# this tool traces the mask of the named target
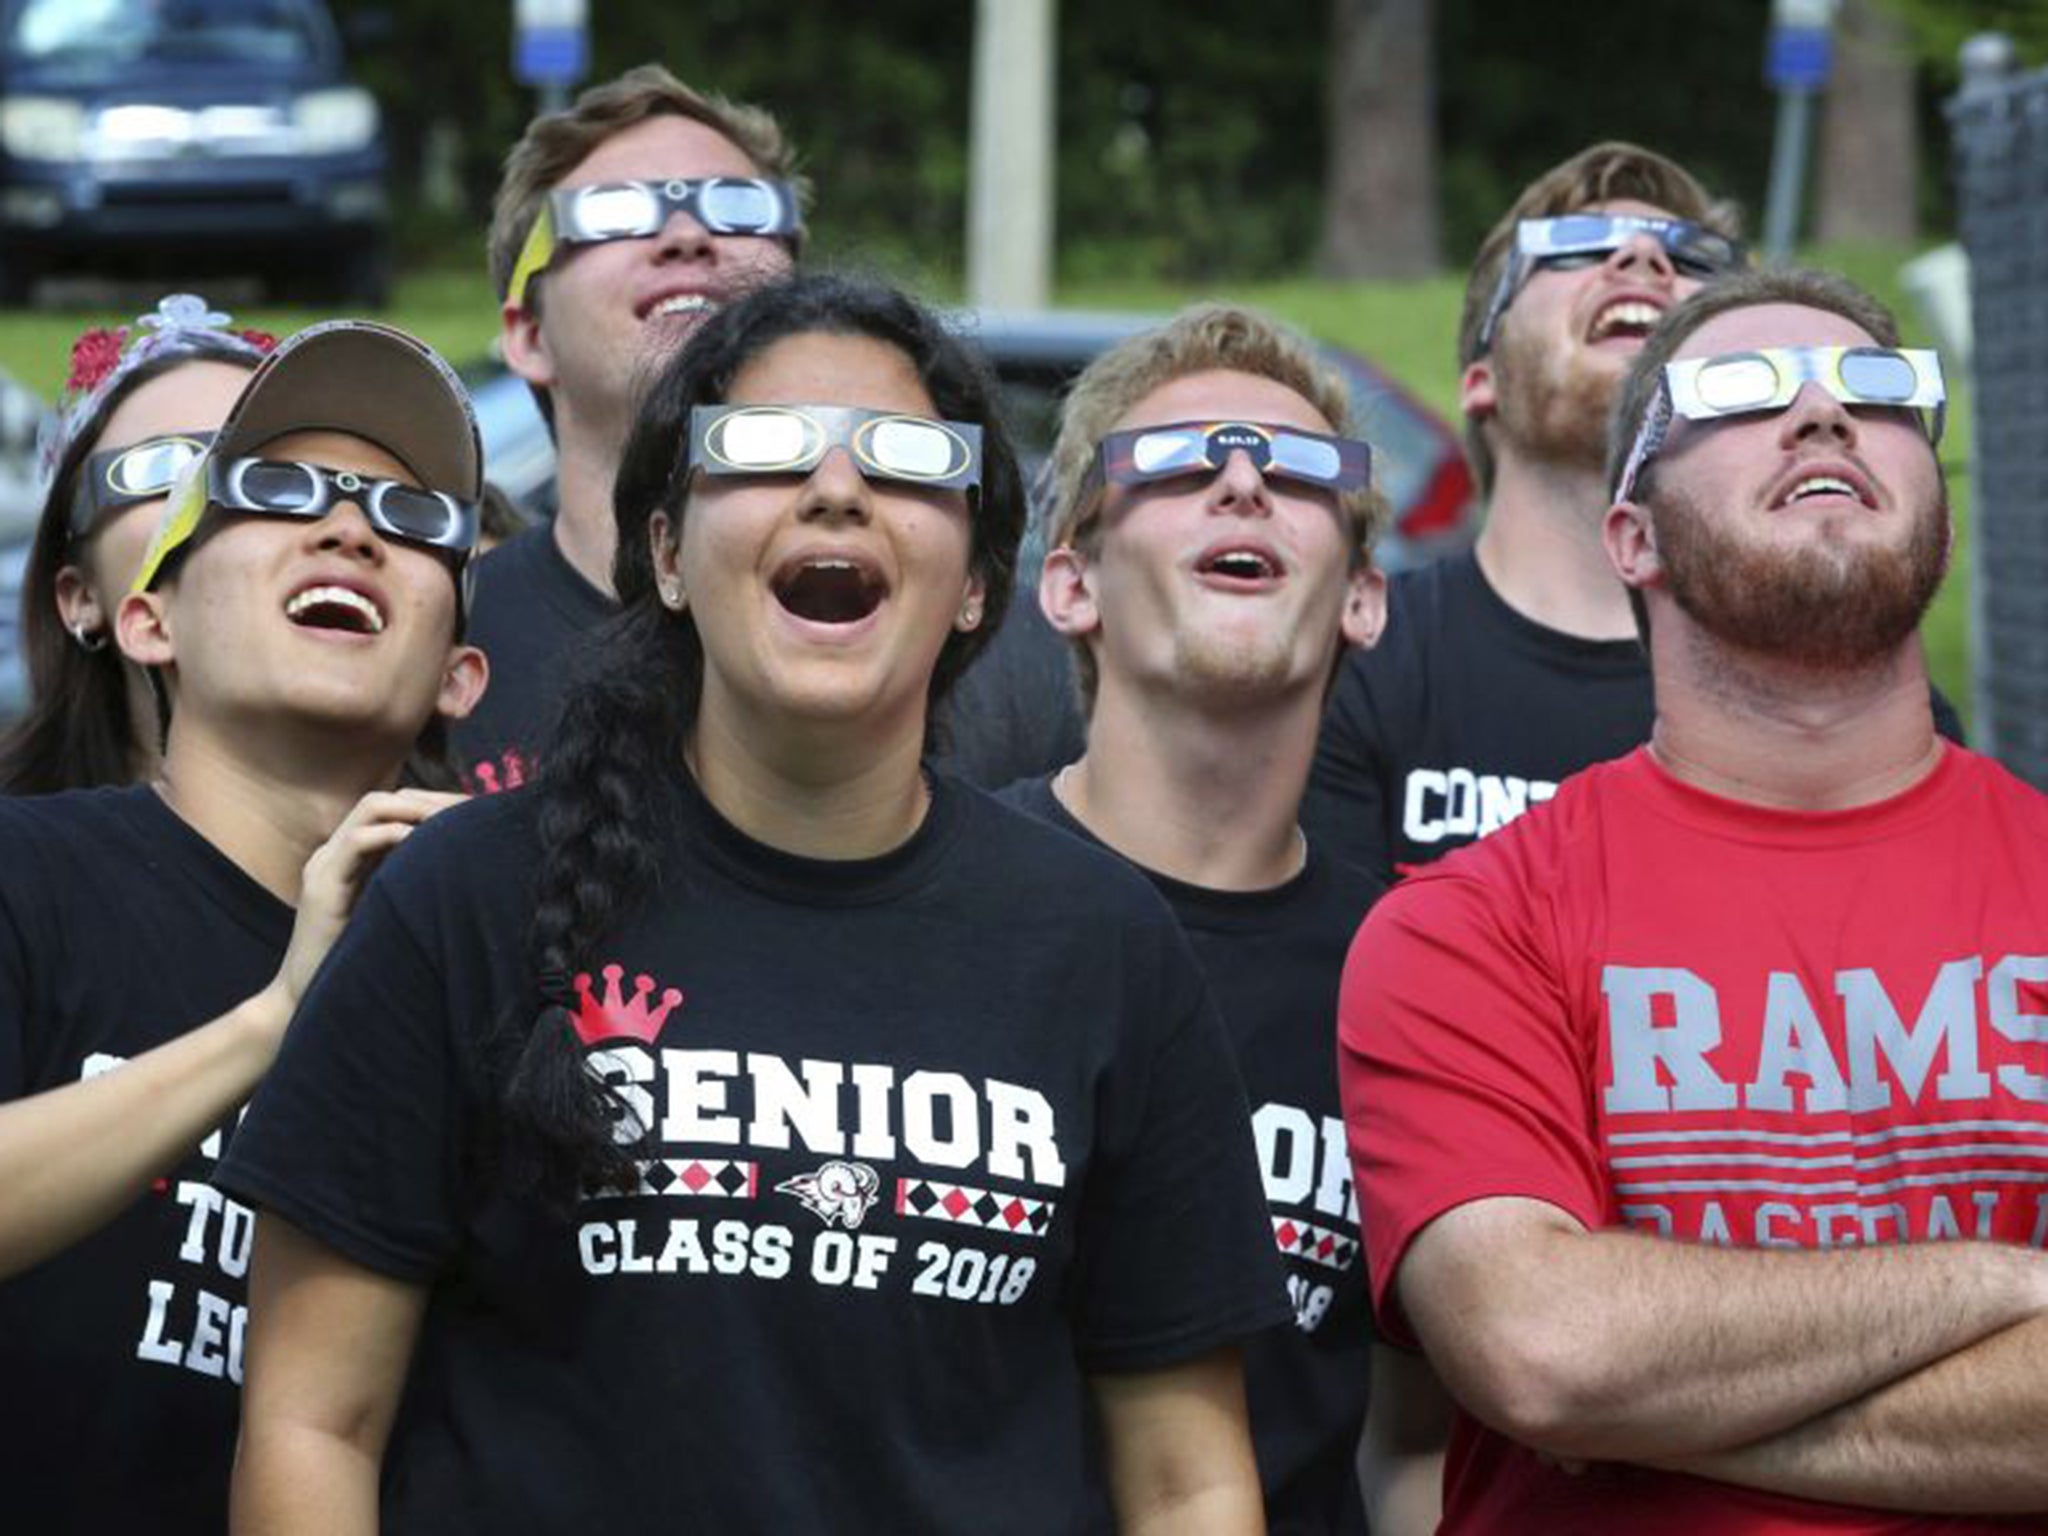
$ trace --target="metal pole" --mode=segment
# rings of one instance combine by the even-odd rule
[[[967,256],[969,301],[984,307],[1040,308],[1049,296],[1052,240],[1054,53],[1054,0],[978,0],[971,127]]]
[[[1780,93],[1768,192],[1763,247],[1765,260],[1773,265],[1786,263],[1796,238],[1803,203],[1814,91],[1786,87]]]
[[[1997,671],[1989,609],[1990,569],[1995,558],[1977,469],[1982,457],[1976,426],[1974,374],[1966,408],[1971,413],[1971,461],[1967,469],[1975,536],[1970,539],[1967,575],[1968,650],[1970,659],[1971,723],[1972,746],[1993,756],[1999,751],[1998,710],[1994,694]],[[1966,99],[1998,90],[2014,73],[2017,53],[2009,37],[1996,33],[1979,33],[1966,40],[1960,47],[1961,96]],[[1973,365],[1977,354],[1973,324],[1978,311],[1973,292],[1970,307],[1972,326],[1969,354]]]

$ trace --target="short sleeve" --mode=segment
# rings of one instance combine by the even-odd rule
[[[1344,659],[1322,724],[1302,811],[1304,826],[1318,853],[1371,872],[1384,884],[1393,881],[1393,843],[1386,784],[1390,771],[1381,747],[1385,735],[1372,688],[1369,653],[1351,653]]]
[[[215,1180],[231,1194],[277,1214],[355,1262],[402,1280],[425,1283],[452,1257],[460,1234],[463,1097],[454,1054],[446,982],[420,947],[381,879],[372,885],[302,1001],[278,1057],[232,1141]]]
[[[1289,1318],[1284,1273],[1271,1232],[1244,1091],[1220,1016],[1194,970],[1194,961],[1175,932],[1173,949],[1186,974],[1148,992],[1157,1003],[1184,1000],[1173,1028],[1149,1033],[1155,1045],[1136,1073],[1123,1074],[1099,1163],[1090,1173],[1078,1246],[1082,1259],[1076,1323],[1078,1355],[1088,1370],[1131,1371],[1173,1366]]]
[[[1584,1044],[1576,1037],[1561,978],[1514,897],[1465,876],[1432,874],[1404,883],[1375,906],[1354,942],[1345,965],[1339,1004],[1339,1076],[1375,1304],[1382,1328],[1400,1343],[1413,1338],[1395,1301],[1394,1280],[1407,1247],[1421,1229],[1453,1207],[1497,1195],[1532,1198],[1558,1206],[1590,1226],[1603,1224],[1605,1198],[1592,1120]]]

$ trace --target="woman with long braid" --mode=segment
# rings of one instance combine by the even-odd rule
[[[1117,862],[923,767],[931,706],[983,645],[1009,589],[1024,500],[984,373],[930,315],[892,291],[812,275],[758,293],[712,318],[649,390],[615,485],[621,615],[599,643],[532,790],[474,804],[420,832],[383,873],[306,1004],[221,1176],[260,1216],[235,1528],[243,1532],[331,1530],[1057,1531],[1086,1525],[1091,1391],[1101,1427],[1101,1468],[1125,1531],[1254,1532],[1261,1524],[1234,1342],[1286,1316],[1241,1097],[1222,1030],[1169,913]]]

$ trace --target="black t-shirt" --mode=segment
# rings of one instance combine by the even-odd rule
[[[560,708],[584,639],[618,611],[616,603],[571,566],[556,542],[551,524],[542,523],[520,533],[476,562],[467,640],[485,651],[491,670],[485,694],[470,717],[451,726],[451,756],[469,790],[486,794],[517,787],[534,775],[538,752]]]
[[[946,769],[986,789],[996,790],[1021,780],[1043,776],[1081,756],[1085,743],[1085,725],[1080,714],[1070,647],[1045,618],[1039,606],[1035,575],[1021,575],[1002,625],[989,647],[956,684],[941,713],[940,762]]]
[[[1182,923],[1219,1005],[1245,1080],[1270,1216],[1270,1240],[1286,1260],[1296,1326],[1262,1335],[1244,1350],[1248,1399],[1270,1530],[1276,1536],[1327,1536],[1366,1530],[1354,1459],[1366,1409],[1373,1332],[1335,1063],[1337,995],[1344,957],[1366,910],[1384,888],[1364,871],[1323,857],[1312,850],[1303,872],[1280,887],[1252,892],[1216,891],[1145,871]],[[1056,799],[1046,778],[1013,785],[1000,798],[1100,847],[1099,841]]]
[[[1083,1502],[1084,1372],[1159,1369],[1285,1320],[1243,1097],[1224,1030],[1178,927],[1151,889],[1119,863],[941,776],[925,824],[904,846],[879,859],[823,863],[768,850],[724,823],[692,789],[677,830],[663,836],[660,896],[595,954],[578,1013],[592,1062],[660,1143],[638,1194],[590,1198],[566,1221],[509,1198],[474,1171],[496,1132],[480,1045],[496,1019],[533,1011],[522,950],[536,850],[532,795],[475,801],[421,828],[379,874],[307,999],[235,1143],[222,1180],[364,1266],[431,1288],[428,1311],[383,1471],[385,1532],[620,1530],[922,1532],[1071,1530]]]
[[[45,1263],[0,1284],[0,1526],[25,1533],[147,1531],[218,1534],[225,1528],[228,1480],[238,1419],[246,1269],[254,1216],[209,1183],[222,1130],[166,1169],[114,1221]],[[273,978],[289,940],[293,913],[173,813],[148,787],[0,800],[0,1098],[11,1101],[104,1072],[221,1015]]]
[[[1388,625],[1377,647],[1346,656],[1326,714],[1302,815],[1313,845],[1389,879],[1491,833],[1553,794],[1561,780],[1590,765],[1624,755],[1648,739],[1655,711],[1648,655],[1636,640],[1593,641],[1546,627],[1519,613],[1497,594],[1470,550],[1392,578]],[[1937,729],[1961,744],[1961,719],[1937,690],[1931,698]]]
[[[1346,655],[1326,714],[1302,815],[1313,847],[1392,879],[1406,867],[1429,862],[1492,831],[1552,795],[1561,780],[1589,764],[1625,754],[1647,739],[1654,714],[1648,659],[1636,640],[1592,641],[1545,627],[1515,611],[1491,588],[1470,551],[1395,576],[1390,583],[1388,625],[1376,647]]]

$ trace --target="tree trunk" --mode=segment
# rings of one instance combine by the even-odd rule
[[[1332,57],[1327,96],[1328,128],[1323,271],[1332,278],[1411,278],[1431,274],[1439,267],[1438,164],[1432,48],[1433,0],[1331,0]]]
[[[1821,133],[1816,234],[1818,241],[1911,244],[1917,236],[1917,146],[1914,63],[1904,26],[1893,5],[1883,0],[1843,0],[1837,15],[1834,66],[1826,94]]]

